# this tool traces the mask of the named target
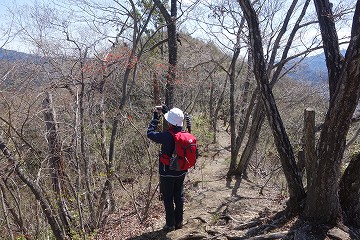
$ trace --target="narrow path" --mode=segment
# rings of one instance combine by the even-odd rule
[[[284,201],[279,195],[280,191],[277,189],[265,188],[262,195],[258,194],[261,188],[254,183],[242,181],[240,187],[237,191],[237,196],[232,194],[233,189],[226,187],[226,182],[225,178],[230,159],[230,152],[224,148],[229,146],[229,137],[225,131],[220,134],[218,140],[219,144],[208,146],[208,151],[203,152],[196,165],[196,169],[190,169],[185,181],[185,195],[186,199],[184,217],[184,228],[166,234],[161,230],[165,222],[163,207],[161,201],[156,201],[152,209],[151,217],[145,225],[139,224],[135,215],[131,209],[120,209],[118,213],[113,214],[109,219],[106,228],[102,231],[98,233],[94,239],[109,240],[123,239],[134,240],[139,240],[150,239],[157,240],[214,239],[227,239],[228,236],[239,234],[241,230],[258,224],[264,218],[284,209]],[[230,185],[233,187],[234,183]]]
[[[186,200],[184,217],[185,221],[184,229],[172,232],[167,234],[167,238],[174,240],[195,238],[200,239],[226,239],[224,235],[229,236],[233,230],[240,226],[274,214],[284,208],[284,203],[278,195],[279,191],[275,189],[265,189],[262,196],[259,193],[260,188],[253,183],[249,182],[243,180],[237,192],[238,195],[233,196],[231,188],[226,187],[226,182],[225,178],[229,159],[229,153],[225,150],[214,158],[209,153],[209,156],[201,158],[200,163],[203,167],[194,169],[189,172],[186,184]],[[234,182],[231,185],[233,188]]]

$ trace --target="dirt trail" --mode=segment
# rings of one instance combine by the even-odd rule
[[[238,230],[243,224],[254,223],[258,220],[271,215],[284,209],[284,200],[278,195],[280,190],[270,189],[264,189],[263,196],[259,194],[260,187],[253,183],[243,180],[242,181],[238,190],[234,194],[234,180],[228,188],[226,185],[226,174],[230,153],[224,150],[214,157],[212,157],[216,151],[211,149],[208,156],[200,159],[200,163],[203,163],[203,168],[191,170],[188,175],[188,180],[186,186],[186,201],[184,217],[185,221],[185,229],[166,234],[168,239],[190,239],[190,237],[201,239],[228,239],[224,236],[237,235]],[[219,149],[219,145],[214,147]]]
[[[187,175],[185,182],[185,197],[184,228],[166,234],[161,230],[165,222],[162,202],[156,200],[151,209],[150,216],[146,223],[139,224],[135,214],[131,207],[121,209],[110,217],[105,228],[92,239],[111,240],[123,239],[134,240],[161,240],[214,239],[218,240],[263,239],[359,239],[353,230],[340,227],[322,229],[321,226],[313,228],[303,225],[296,219],[279,218],[285,207],[285,200],[279,188],[266,186],[260,195],[260,187],[256,182],[264,183],[264,179],[260,180],[252,176],[253,182],[243,180],[235,195],[234,188],[234,181],[228,187],[225,178],[229,163],[230,153],[225,148],[229,146],[229,136],[223,130],[219,136],[218,144],[208,146],[199,159],[195,169],[191,169]]]
[[[186,239],[228,239],[224,236],[237,235],[244,224],[254,223],[276,212],[281,211],[284,207],[284,201],[278,196],[279,190],[265,188],[262,195],[258,194],[260,189],[256,184],[243,180],[235,195],[233,191],[234,181],[232,182],[231,187],[227,187],[225,178],[230,156],[230,152],[224,148],[229,146],[229,137],[224,131],[219,137],[219,144],[208,146],[208,150],[202,154],[198,161],[195,169],[191,169],[187,175],[185,182],[185,197],[184,228],[165,234],[161,230],[165,222],[163,209],[161,203],[157,201],[152,218],[147,222],[148,227],[141,226],[137,226],[135,218],[122,219],[120,213],[117,217],[110,219],[108,224],[105,230],[97,235],[96,239],[127,239],[131,240],[150,239],[171,239],[175,240]],[[125,237],[127,229],[136,227],[141,229],[131,230],[130,237]],[[122,212],[122,216],[126,215]]]

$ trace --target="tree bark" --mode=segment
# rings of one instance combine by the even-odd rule
[[[177,58],[177,32],[176,28],[177,10],[177,0],[171,0],[170,14],[166,9],[164,5],[162,4],[160,0],[154,0],[155,5],[157,6],[163,16],[165,20],[167,25],[168,41],[168,47],[169,53],[168,58],[169,66],[168,70],[166,87],[165,96],[165,104],[171,109],[174,105],[174,84],[176,76]]]
[[[230,81],[230,125],[231,147],[231,160],[229,170],[227,174],[227,178],[231,177],[234,173],[236,166],[237,155],[236,150],[236,139],[235,118],[235,99],[234,101],[235,95],[235,80],[236,64],[238,57],[240,53],[240,47],[237,47],[234,52],[231,63],[230,68],[230,77],[229,75]]]
[[[210,122],[212,127],[213,135],[212,143],[216,143],[217,139],[217,121],[215,118],[215,104],[214,97],[215,87],[214,78],[210,75],[210,85],[209,104],[209,112]]]
[[[246,134],[246,131],[248,127],[251,115],[251,113],[255,113],[254,114],[250,129],[250,132],[248,136],[248,140],[240,158],[240,160],[235,171],[235,176],[238,178],[242,176],[245,172],[247,168],[248,164],[255,149],[254,147],[257,142],[260,132],[263,121],[265,118],[264,116],[258,117],[257,111],[261,111],[261,115],[265,114],[263,110],[258,110],[258,104],[261,100],[258,94],[258,88],[253,93],[250,102],[248,106],[244,107],[240,119],[238,127],[238,131],[236,139],[236,144],[235,148],[236,148],[235,154],[238,155],[242,144]],[[243,164],[244,166],[239,167]],[[257,121],[261,120],[261,122]]]
[[[253,51],[254,61],[254,73],[260,90],[263,103],[264,103],[269,123],[272,129],[275,141],[285,175],[289,188],[289,194],[290,198],[288,203],[290,207],[290,209],[296,211],[300,201],[305,198],[305,192],[302,183],[301,176],[296,165],[295,159],[292,148],[284,127],[269,84],[269,77],[267,74],[265,61],[263,52],[261,35],[259,27],[259,23],[256,14],[249,0],[239,1],[239,2],[247,21],[250,35],[251,51]]]
[[[262,101],[258,101],[254,109],[255,109],[249,135],[249,138],[244,150],[241,156],[240,161],[236,169],[235,175],[238,180],[240,180],[243,176],[249,163],[250,159],[252,155],[259,137],[262,125],[265,119],[264,114],[265,116],[265,114]]]
[[[304,148],[305,162],[307,177],[307,187],[308,185],[308,188],[312,181],[314,172],[314,165],[316,161],[315,142],[315,113],[314,109],[313,109],[307,108],[309,109],[305,109],[304,120]]]
[[[346,222],[359,228],[360,226],[360,201],[359,203],[360,195],[360,180],[359,176],[360,168],[360,153],[357,153],[351,160],[342,177],[340,184],[340,190],[339,192],[340,202],[342,209],[345,214],[345,218]]]
[[[345,148],[346,138],[351,122],[352,117],[358,103],[360,94],[360,73],[359,68],[360,60],[360,1],[357,1],[352,28],[351,38],[342,67],[341,72],[336,74],[339,78],[336,85],[337,85],[330,102],[329,108],[323,125],[317,149],[317,160],[314,168],[316,172],[316,177],[314,176],[309,188],[307,196],[304,214],[305,219],[315,222],[328,223],[335,223],[341,213],[338,193],[341,164]],[[331,52],[335,50],[329,49],[324,46],[324,52]],[[324,10],[318,10],[319,13],[327,10],[326,5]],[[338,71],[336,65],[331,71]],[[326,34],[322,37],[329,37]],[[332,24],[331,20],[328,24]]]
[[[61,142],[57,126],[54,108],[53,108],[51,95],[47,92],[44,101],[43,99],[44,115],[44,119],[46,126],[47,131],[46,136],[48,144],[48,150],[50,155],[49,160],[50,162],[51,178],[56,199],[58,212],[63,226],[68,235],[70,235],[70,228],[69,223],[67,217],[69,215],[66,210],[66,205],[63,198],[64,194],[65,194],[63,181],[64,173],[64,164],[61,152]]]
[[[290,19],[297,3],[297,1],[293,1],[286,16],[282,27],[274,43],[274,47],[269,61],[267,69],[267,73],[271,78],[270,85],[272,88],[279,79],[284,66],[287,61],[289,49],[290,49],[294,38],[296,33],[300,29],[300,25],[303,18],[304,17],[308,7],[311,0],[307,0],[304,4],[301,12],[289,36],[280,60],[276,67],[275,71],[273,73],[274,66],[277,50],[279,48],[281,40],[285,33]],[[249,134],[249,139],[241,156],[240,161],[237,168],[235,172],[236,178],[241,177],[245,172],[249,162],[253,153],[253,147],[256,143],[260,133],[260,129],[253,129],[253,127],[250,127],[254,130],[250,130],[253,134]],[[239,149],[243,140],[247,126],[247,122],[242,123],[238,124],[243,126],[239,131],[236,143],[237,152],[234,154],[238,155]],[[264,120],[265,116],[257,114],[256,121],[252,120],[252,126],[256,126],[261,129],[262,124]],[[258,104],[254,111],[256,112],[262,110],[260,111],[264,112],[264,107]],[[250,51],[249,56],[249,67],[252,66],[252,54]],[[249,115],[253,109],[250,104],[247,115]],[[253,95],[257,94],[258,90],[256,90]]]
[[[341,63],[342,57],[340,52],[338,39],[337,32],[335,27],[334,16],[332,12],[332,3],[328,0],[314,0],[314,4],[316,9],[317,14],[323,42],[326,63],[328,71],[328,79],[329,85],[330,99],[334,98],[334,95],[337,85],[338,80],[340,76],[341,70]]]

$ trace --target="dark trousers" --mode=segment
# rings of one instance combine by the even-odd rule
[[[166,225],[170,227],[182,224],[183,219],[184,199],[184,188],[183,184],[184,182],[185,174],[178,177],[164,177],[160,176],[160,191],[162,195],[166,214]],[[175,203],[175,208],[174,206]]]

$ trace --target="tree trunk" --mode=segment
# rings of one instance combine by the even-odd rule
[[[212,127],[213,135],[212,143],[216,143],[217,139],[217,121],[215,117],[215,112],[214,110],[215,106],[214,95],[215,89],[214,78],[210,75],[210,86],[209,103],[209,112],[210,122]]]
[[[113,186],[113,165],[115,154],[115,147],[119,124],[120,113],[124,108],[127,101],[131,93],[132,87],[135,83],[135,78],[136,74],[137,64],[141,56],[141,50],[140,54],[136,55],[136,51],[137,49],[143,34],[150,20],[152,14],[155,8],[151,9],[148,17],[139,30],[139,20],[136,13],[137,11],[136,7],[133,1],[131,1],[133,16],[133,31],[132,35],[133,41],[130,55],[128,57],[128,62],[124,73],[122,85],[122,94],[119,103],[118,108],[118,112],[114,118],[111,128],[111,134],[109,142],[109,149],[107,167],[107,178],[102,190],[100,204],[102,207],[98,209],[101,211],[100,216],[104,209],[105,203],[108,197],[112,202]],[[133,74],[133,78],[129,88],[128,86],[131,72]],[[101,218],[96,218],[98,220]],[[94,218],[94,223],[96,220]],[[99,223],[101,221],[97,221]]]
[[[254,72],[261,94],[262,100],[265,106],[268,120],[273,132],[273,134],[284,172],[289,188],[289,192],[290,198],[288,203],[291,210],[297,211],[299,203],[305,196],[305,192],[302,183],[301,176],[296,165],[295,158],[290,142],[286,133],[278,110],[269,83],[269,77],[267,74],[265,61],[263,52],[261,35],[259,27],[259,23],[256,14],[249,0],[245,0],[243,1],[239,1],[241,7],[248,24],[250,36],[251,51],[253,51],[254,61]]]
[[[69,213],[67,213],[66,206],[63,197],[65,193],[64,184],[64,164],[61,152],[61,141],[58,132],[57,124],[55,118],[55,112],[52,103],[52,99],[51,95],[47,92],[44,101],[43,99],[44,115],[44,119],[46,126],[47,131],[46,135],[50,157],[49,156],[51,175],[51,179],[53,184],[53,188],[58,207],[57,207],[60,219],[64,228],[68,235],[70,235],[70,228],[68,220]]]
[[[234,173],[236,166],[236,164],[237,156],[235,144],[236,146],[236,139],[235,118],[235,99],[234,101],[235,95],[235,80],[236,64],[238,57],[240,53],[240,47],[237,47],[234,52],[231,63],[230,68],[230,77],[229,75],[230,81],[230,125],[231,147],[231,160],[228,173],[227,174],[227,178],[231,177]]]
[[[246,78],[243,86],[241,99],[240,106],[240,112],[241,112],[238,125],[238,129],[235,144],[231,146],[233,147],[230,167],[227,176],[229,182],[231,175],[235,175],[240,185],[240,179],[245,170],[250,159],[253,151],[254,150],[253,145],[249,146],[250,139],[255,137],[257,142],[258,136],[253,135],[250,130],[249,138],[239,162],[235,170],[237,157],[246,134],[246,130],[247,130],[250,119],[251,114],[253,111],[256,100],[259,95],[258,87],[253,93],[249,105],[248,98],[250,85],[250,81],[252,77],[253,67],[253,58],[252,53],[253,52],[249,51],[248,56],[248,61]],[[231,169],[233,163],[234,169]],[[242,165],[240,170],[240,165]],[[250,147],[250,149],[246,148]]]
[[[12,240],[16,239],[14,237],[14,236],[13,232],[10,226],[10,223],[7,210],[9,207],[9,211],[11,208],[4,202],[6,202],[6,198],[4,189],[1,183],[0,185],[0,194],[2,210],[2,214],[4,217],[2,218],[5,218],[6,228],[8,232],[9,235],[7,236]],[[15,215],[16,218],[14,218],[15,222],[18,219],[17,216]],[[23,235],[25,232],[22,231]]]
[[[359,228],[360,228],[360,180],[359,176],[360,168],[360,153],[358,153],[351,159],[350,163],[344,173],[341,180],[340,185],[339,197],[341,206],[344,213],[346,222]]]
[[[341,71],[341,63],[342,57],[340,52],[338,38],[331,6],[333,4],[328,0],[314,0],[314,5],[315,5],[322,37],[323,44],[324,48],[325,58],[328,71],[328,79],[329,85],[330,99],[334,98],[334,95],[340,75]]]
[[[305,109],[304,120],[304,148],[305,162],[307,177],[307,187],[309,187],[312,181],[314,172],[314,165],[316,161],[315,142],[315,112],[313,109],[307,108],[309,109]]]
[[[86,141],[85,110],[84,102],[85,94],[85,84],[84,80],[85,78],[82,72],[78,104],[79,116],[79,133],[80,151],[81,159],[84,165],[84,172],[85,176],[84,178],[86,190],[86,196],[88,204],[90,215],[90,219],[89,221],[91,230],[95,229],[94,225],[96,221],[95,213],[93,205],[94,201],[93,200],[93,194],[91,180],[91,171],[90,171],[92,164],[91,158],[89,156],[86,145]],[[85,62],[81,61],[81,70],[83,67],[84,63]]]
[[[276,64],[276,69],[273,73],[274,64],[278,47],[275,47],[280,45],[281,40],[285,33],[290,19],[297,3],[297,1],[293,1],[286,16],[282,27],[275,41],[274,46],[270,60],[267,69],[267,73],[268,75],[272,74],[270,85],[272,88],[279,79],[287,58],[289,50],[291,46],[296,33],[299,30],[301,22],[305,14],[311,0],[306,0],[303,6],[301,13],[298,18],[289,36],[280,60],[278,64]],[[265,117],[266,116],[257,114],[257,118],[253,118],[258,121],[253,120],[251,130],[251,134],[249,134],[249,139],[242,154],[240,161],[237,168],[235,172],[236,177],[239,178],[245,173],[247,167],[253,153],[253,147],[256,143],[260,133],[260,129],[262,125]],[[259,90],[255,90],[253,94],[252,100],[248,109],[247,117],[243,123],[241,121],[239,124],[239,132],[237,137],[236,144],[237,151],[233,153],[237,155],[241,146],[245,133],[247,126],[247,119],[253,108],[251,107],[254,102],[256,93],[257,95]],[[253,57],[251,51],[249,54],[249,70],[252,69]],[[263,109],[264,107],[258,104],[256,108],[255,107],[255,112],[260,111],[259,108]],[[248,73],[247,77],[247,81],[249,81],[250,77]],[[259,129],[253,129],[253,126],[257,126]],[[260,110],[263,112],[265,110]]]
[[[218,100],[216,104],[216,107],[214,113],[214,127],[217,128],[217,121],[220,111],[223,111],[222,115],[226,115],[226,111],[223,108],[223,104],[227,87],[228,80],[229,80],[228,76],[226,76],[223,86],[222,85],[221,93]]]
[[[264,114],[265,116],[265,114],[262,101],[258,101],[256,106],[254,112],[251,128],[250,129],[249,138],[246,145],[244,150],[241,156],[240,161],[236,169],[235,175],[238,180],[241,179],[246,170],[254,150],[259,137],[262,125],[265,119]]]
[[[155,5],[158,7],[165,20],[167,24],[168,42],[168,47],[169,53],[168,57],[169,65],[167,79],[165,95],[165,104],[171,109],[174,105],[174,84],[176,76],[177,58],[177,32],[176,28],[177,10],[177,0],[171,0],[171,4],[170,15],[160,0],[154,0]]]
[[[339,217],[341,212],[338,193],[341,164],[345,148],[346,138],[351,121],[352,116],[358,103],[360,94],[360,74],[359,70],[360,48],[360,1],[357,1],[352,28],[351,38],[343,64],[341,73],[334,74],[340,77],[337,82],[336,88],[330,101],[329,109],[326,116],[320,136],[317,151],[317,159],[314,172],[313,179],[309,186],[304,214],[305,219],[315,222],[328,223],[334,223]],[[334,49],[329,49],[324,45],[324,52],[332,52]],[[327,10],[326,5],[323,10],[319,9],[318,14]],[[325,24],[334,24],[331,20]],[[333,69],[328,71],[336,71],[337,65]],[[323,38],[329,36],[323,34]],[[330,53],[325,55],[333,56]],[[332,18],[331,15],[326,17]],[[320,20],[320,24],[324,24]]]

